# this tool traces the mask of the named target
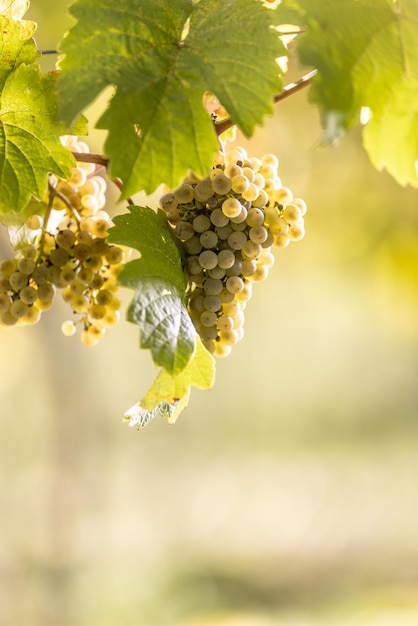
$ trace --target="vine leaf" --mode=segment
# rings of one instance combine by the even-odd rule
[[[33,22],[17,21],[2,14],[0,4],[0,89],[2,88],[9,74],[23,63],[30,64],[38,60],[39,54],[32,36],[36,26]]]
[[[165,213],[161,210],[157,213],[148,207],[138,207],[132,206],[129,213],[114,217],[115,226],[109,231],[110,239],[113,243],[125,245],[140,251],[141,257],[127,263],[118,278],[122,285],[135,290],[135,296],[128,310],[128,320],[140,326],[140,347],[150,349],[155,363],[174,375],[182,371],[186,366],[195,350],[196,332],[187,310],[185,300],[187,281],[183,271],[180,251],[172,229],[168,224]]]
[[[203,94],[208,91],[213,92],[246,136],[250,136],[266,114],[272,113],[272,97],[280,88],[279,68],[274,58],[285,54],[285,48],[271,25],[275,20],[275,12],[252,0],[206,0],[202,2],[187,0],[106,0],[98,4],[96,0],[79,0],[69,9],[77,21],[62,42],[60,49],[65,55],[60,62],[61,73],[58,85],[61,96],[63,118],[69,122],[109,85],[115,85],[116,92],[98,123],[98,127],[109,131],[104,149],[111,160],[111,175],[124,181],[123,197],[127,198],[143,188],[149,194],[163,181],[171,188],[175,187],[188,169],[192,169],[200,176],[206,175],[218,145],[211,119],[203,105]],[[258,44],[248,49],[248,34]]]
[[[47,191],[48,172],[64,178],[68,178],[75,163],[73,156],[61,143],[59,137],[67,133],[68,129],[56,119],[57,103],[54,89],[56,77],[53,73],[41,75],[38,64],[28,65],[22,64],[7,77],[0,95],[0,183],[2,190],[0,198],[0,216],[7,216],[5,221],[12,222],[15,216],[19,222],[19,214],[24,208],[32,196],[40,200]],[[79,131],[85,125],[78,124]]]
[[[385,169],[402,185],[418,186],[418,49],[417,45],[418,19],[418,3],[414,0],[399,0],[395,2],[383,0],[361,0],[341,3],[327,0],[284,0],[277,10],[281,20],[308,27],[308,31],[297,39],[297,47],[299,58],[303,65],[316,67],[318,71],[310,89],[310,99],[319,106],[325,133],[324,142],[332,142],[337,140],[357,121],[361,107],[369,107],[371,118],[364,128],[363,137],[364,145],[374,166],[379,169]]]
[[[14,20],[20,20],[22,18],[29,8],[30,3],[29,0],[0,0],[0,14],[10,17]]]
[[[215,362],[213,356],[204,348],[199,337],[197,337],[196,350],[186,367],[178,374],[172,374],[162,369],[149,390],[142,400],[129,409],[124,416],[124,421],[128,422],[131,427],[143,428],[157,415],[167,418],[169,423],[173,424],[177,419],[181,411],[187,406],[192,386],[205,390],[210,389],[213,385],[215,374]]]

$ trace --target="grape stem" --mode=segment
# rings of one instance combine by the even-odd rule
[[[93,163],[103,167],[107,168],[110,160],[102,155],[97,153],[85,153],[71,152],[76,160],[76,161]],[[114,179],[111,180],[121,192],[122,191],[123,185],[122,181],[118,178]],[[127,200],[128,204],[132,206],[135,204],[130,196]]]
[[[317,69],[315,69],[303,76],[298,80],[285,86],[280,94],[278,94],[273,97],[273,102],[277,103],[310,85],[314,77],[317,73]],[[214,122],[215,131],[218,137],[224,132],[235,125],[235,122],[230,118],[226,118],[222,120]]]
[[[75,218],[78,223],[81,223],[81,218],[78,212],[66,196],[55,188],[53,185],[49,184],[49,188],[50,200],[54,198],[54,196],[58,197],[68,208]],[[51,204],[52,207],[52,201]]]
[[[123,184],[121,180],[122,179],[116,178],[115,179],[111,179],[112,181],[118,189],[122,192],[123,188]],[[127,202],[130,206],[134,206],[135,204],[132,198],[130,197],[127,198]]]
[[[42,257],[44,248],[45,240],[45,236],[47,229],[48,223],[52,208],[54,196],[51,192],[55,190],[52,184],[48,180],[48,188],[49,194],[48,203],[44,218],[44,221],[41,234],[39,241],[37,254],[35,260],[37,266],[39,261]]]
[[[85,162],[92,163],[106,167],[108,167],[109,163],[109,158],[105,157],[101,154],[95,153],[86,153],[72,152],[72,153],[77,162]]]

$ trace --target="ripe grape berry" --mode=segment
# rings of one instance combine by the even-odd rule
[[[120,302],[116,294],[118,289],[117,278],[128,253],[119,246],[109,244],[106,240],[108,228],[113,224],[104,208],[106,201],[106,181],[97,174],[95,164],[81,162],[73,168],[71,178],[67,181],[51,175],[47,199],[39,205],[41,214],[29,216],[23,228],[27,233],[29,241],[19,247],[14,258],[7,259],[0,264],[0,326],[34,324],[40,319],[41,313],[51,307],[57,290],[61,290],[62,296],[77,317],[75,321],[67,320],[62,325],[62,332],[66,337],[75,334],[78,325],[82,325],[81,340],[84,345],[93,346],[103,337],[105,330],[118,322]],[[88,146],[73,136],[66,136],[60,139],[65,147],[74,152],[88,152]]]
[[[160,206],[166,212],[168,220],[184,247],[186,259],[185,270],[188,274],[191,287],[188,303],[189,314],[206,348],[216,356],[223,357],[229,355],[232,347],[243,337],[244,310],[252,294],[252,284],[265,280],[274,262],[274,257],[271,252],[272,247],[285,248],[291,241],[298,241],[304,237],[304,216],[306,212],[306,203],[300,198],[294,198],[291,190],[283,186],[278,175],[279,161],[275,155],[267,154],[259,158],[250,158],[244,148],[235,146],[224,153],[219,152],[207,177],[203,179],[188,177],[174,192],[164,194],[160,200]]]

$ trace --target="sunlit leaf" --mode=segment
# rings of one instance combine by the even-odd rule
[[[111,174],[124,180],[123,194],[126,198],[142,188],[151,193],[162,181],[174,188],[189,168],[202,176],[206,174],[218,145],[212,122],[203,105],[203,94],[208,91],[213,92],[247,137],[252,134],[256,125],[261,124],[265,115],[272,112],[272,97],[280,88],[279,69],[274,59],[284,53],[284,48],[276,32],[271,27],[275,13],[254,0],[210,0],[194,3],[190,0],[122,0],[105,0],[99,4],[94,0],[79,0],[70,9],[77,22],[60,46],[65,55],[60,64],[62,74],[59,83],[64,117],[68,122],[108,85],[116,85],[116,92],[97,126],[110,131],[104,148],[111,159]],[[258,45],[248,46],[248,37]]]

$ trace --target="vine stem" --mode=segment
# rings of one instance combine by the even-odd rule
[[[109,163],[109,159],[101,154],[95,153],[88,153],[72,152],[73,156],[77,160],[75,161],[92,163],[106,167],[108,167]]]
[[[285,86],[280,94],[275,95],[272,102],[277,103],[294,94],[310,85],[317,72],[316,68],[310,72],[300,78],[300,79]],[[230,118],[226,118],[222,120],[214,123],[216,133],[218,137],[224,132],[235,125],[235,122]]]

